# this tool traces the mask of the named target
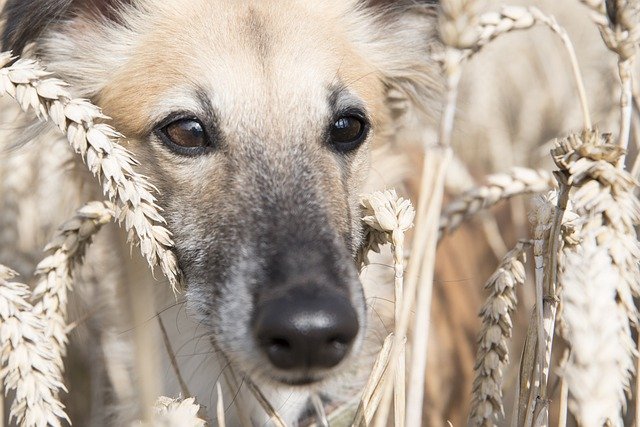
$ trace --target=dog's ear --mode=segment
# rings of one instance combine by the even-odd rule
[[[2,20],[4,24],[2,30],[2,51],[11,50],[18,56],[30,42],[34,42],[41,34],[47,28],[65,20],[69,20],[81,13],[88,13],[110,17],[120,4],[128,2],[124,0],[7,0],[2,11]]]
[[[414,107],[414,111],[421,111],[431,118],[437,105],[442,85],[439,66],[433,60],[433,52],[439,48],[440,40],[437,25],[439,0],[362,0],[361,5],[376,17],[379,49],[377,65],[389,89],[388,102],[394,111],[401,104],[403,109]]]

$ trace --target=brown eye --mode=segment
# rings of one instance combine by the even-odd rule
[[[178,147],[171,147],[186,149],[190,151],[194,149],[202,148],[207,145],[206,135],[202,123],[196,119],[179,119],[167,125],[163,128],[161,130],[162,135],[172,144]]]
[[[352,150],[358,147],[364,140],[366,136],[366,125],[364,121],[358,117],[354,116],[341,116],[333,124],[330,131],[330,136],[331,142],[339,151],[344,152]]]

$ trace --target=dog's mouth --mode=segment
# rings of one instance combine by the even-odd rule
[[[349,361],[347,359],[335,368],[319,370],[315,369],[284,372],[279,370],[275,370],[270,367],[263,367],[261,377],[269,383],[275,386],[279,386],[287,388],[297,388],[309,390],[322,389],[326,384],[330,383],[340,376],[343,371],[343,367],[349,365]]]
[[[276,378],[276,381],[285,385],[295,387],[307,387],[323,382],[324,378],[313,376],[303,376],[303,377],[291,379],[292,378]]]

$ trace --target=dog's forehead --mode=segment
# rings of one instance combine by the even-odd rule
[[[347,14],[353,12],[333,1],[320,6],[313,2],[295,0],[263,1],[248,1],[170,0],[151,13],[146,32],[137,45],[135,54],[110,86],[111,100],[119,104],[108,109],[116,111],[133,111],[132,104],[139,103],[138,111],[159,116],[167,109],[180,109],[180,102],[186,102],[185,109],[196,99],[186,99],[197,91],[209,97],[212,105],[225,118],[239,123],[249,115],[256,120],[274,120],[280,122],[291,118],[291,114],[304,114],[309,121],[326,118],[330,100],[339,88],[347,88],[351,97],[360,99],[365,105],[381,94],[376,92],[375,71],[356,51],[348,30]],[[122,88],[131,87],[136,80],[144,82],[133,100],[131,94],[122,94]],[[137,131],[149,125],[140,118]],[[127,114],[131,124],[135,114]]]

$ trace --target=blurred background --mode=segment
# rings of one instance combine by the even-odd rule
[[[545,27],[522,31],[514,31],[491,43],[465,65],[454,129],[454,160],[447,175],[445,204],[469,188],[484,183],[486,174],[505,172],[515,166],[553,170],[550,154],[554,139],[582,128],[582,117],[569,61],[558,37]],[[448,420],[455,426],[466,425],[470,403],[477,335],[480,327],[478,314],[486,296],[482,286],[494,271],[500,259],[519,239],[531,237],[529,220],[530,197],[513,199],[463,225],[460,229],[442,240],[438,253],[430,336],[425,417],[425,426],[443,426]],[[534,1],[488,1],[485,9],[499,11],[503,4],[534,5],[547,14],[552,14],[568,32],[575,46],[585,82],[593,121],[604,132],[617,129],[619,88],[615,57],[605,47],[597,29],[592,23],[585,7],[576,0],[538,0]],[[511,349],[511,364],[505,375],[505,426],[509,424],[523,343],[534,301],[533,272],[528,270],[528,284],[520,290]],[[409,137],[393,149],[408,167],[403,178],[404,190],[416,203],[422,162],[419,139]],[[558,377],[551,376],[552,420],[557,420]],[[630,143],[631,159],[635,158],[636,145]],[[633,130],[632,140],[637,142],[637,125]],[[379,162],[380,169],[385,169],[384,162]]]

